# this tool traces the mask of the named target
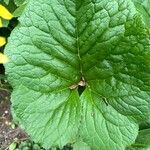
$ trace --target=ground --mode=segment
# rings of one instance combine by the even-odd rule
[[[11,105],[10,98],[11,88],[8,83],[7,80],[5,80],[1,78],[0,83],[0,150],[7,150],[9,148],[10,144],[14,142],[15,141],[19,143],[27,139],[27,134],[21,129],[15,125],[15,124],[12,120],[11,112],[10,109]]]

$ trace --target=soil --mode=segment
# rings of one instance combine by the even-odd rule
[[[10,96],[11,91],[10,87],[7,82],[8,81],[0,80],[0,150],[7,150],[9,149],[9,145],[15,141],[17,141],[19,143],[24,140],[27,139],[27,134],[21,129],[14,124],[12,119],[10,107],[11,107]]]

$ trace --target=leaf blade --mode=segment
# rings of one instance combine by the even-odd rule
[[[115,149],[120,150],[125,149],[126,146],[132,144],[135,139],[138,133],[138,125],[131,120],[131,118],[128,118],[122,115],[121,115],[110,106],[103,107],[106,105],[103,101],[102,102],[101,97],[100,97],[94,93],[93,94],[91,89],[86,89],[86,90],[81,97],[83,111],[82,114],[83,115],[82,120],[80,133],[82,138],[84,142],[88,141],[89,146],[94,150],[99,150],[100,148],[104,150],[108,150]],[[128,134],[132,134],[129,138]]]
[[[14,118],[17,120],[33,139],[34,140],[41,143],[45,148],[54,147],[62,147],[69,142],[70,143],[74,143],[72,142],[76,141],[78,129],[78,125],[80,120],[80,107],[79,98],[77,92],[77,91],[62,90],[61,92],[56,91],[50,94],[42,94],[44,93],[34,91],[34,97],[31,95],[33,95],[33,91],[21,85],[12,95],[11,100],[13,104],[12,106],[14,114]],[[50,137],[54,137],[52,138],[50,140]],[[17,102],[16,100],[17,97]]]

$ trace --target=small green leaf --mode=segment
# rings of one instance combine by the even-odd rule
[[[140,123],[140,130],[146,129],[150,128],[150,119],[145,121],[144,121]]]
[[[138,144],[142,144],[148,146],[150,149],[150,129],[143,129],[145,130],[141,130],[140,129],[139,134],[137,138],[135,143]]]
[[[27,4],[25,3],[21,5],[13,12],[14,17],[18,17],[21,16],[21,15],[23,12]]]
[[[25,3],[29,1],[30,0],[14,0],[14,3],[18,6],[20,6]]]
[[[134,145],[133,143],[131,147],[130,145],[127,149],[128,150],[150,150],[150,129],[143,129],[145,130],[140,130],[136,140]]]
[[[7,6],[9,4],[9,0],[4,0],[4,2]]]
[[[17,145],[15,142],[11,143],[9,146],[9,150],[15,150]]]
[[[15,122],[14,124],[12,121],[11,126],[11,128],[14,129],[16,128]]]

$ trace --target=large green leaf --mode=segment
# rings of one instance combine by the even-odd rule
[[[88,143],[93,150],[105,150],[109,149],[118,150],[123,150],[127,144],[131,142],[129,141],[134,141],[134,140],[137,135],[137,130],[138,128],[136,124],[129,118],[118,113],[113,107],[105,104],[99,94],[94,93],[91,89],[87,89],[83,94],[81,97],[82,105],[82,119],[80,129],[80,133],[83,140],[83,141],[87,142],[88,140]],[[130,135],[131,137],[128,136]]]
[[[33,140],[34,139],[38,142],[42,143],[44,147],[48,149],[50,144],[51,145],[56,146],[60,145],[59,146],[63,145],[69,141],[72,143],[77,139],[77,134],[79,125],[80,117],[80,108],[79,97],[77,91],[70,91],[67,89],[63,89],[54,91],[49,94],[50,93],[44,93],[40,91],[38,92],[32,90],[23,86],[21,86],[12,94],[12,98],[15,99],[17,98],[17,102],[13,103],[13,108],[17,116],[29,133],[32,132],[31,137],[33,136]],[[24,102],[21,101],[23,100]],[[30,106],[29,104],[30,101]],[[52,137],[51,139],[49,138]]]
[[[81,141],[93,150],[123,150],[127,145],[131,145],[135,140],[138,133],[138,123],[149,118],[150,114],[150,39],[149,30],[138,13],[134,4],[131,0],[50,0],[31,0],[20,19],[20,24],[13,32],[6,47],[5,52],[10,58],[10,62],[5,65],[7,75],[10,82],[14,89],[12,96],[12,108],[14,116],[32,137],[35,141],[40,143],[46,148],[62,146],[68,143],[75,143]],[[84,87],[80,92],[80,88]],[[85,87],[85,90],[81,93]]]

